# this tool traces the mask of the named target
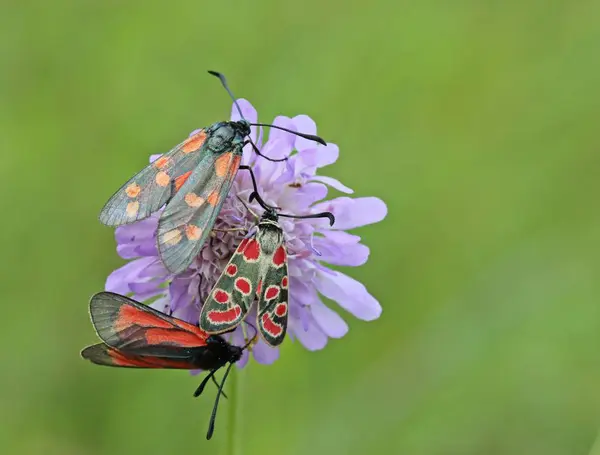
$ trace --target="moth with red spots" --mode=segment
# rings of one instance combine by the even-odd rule
[[[296,132],[279,126],[251,123],[244,119],[241,111],[222,74],[209,70],[212,75],[219,77],[224,87],[234,101],[243,120],[219,122],[201,130],[178,145],[142,170],[125,183],[109,200],[102,209],[99,218],[104,225],[118,226],[145,219],[165,206],[159,220],[157,234],[157,248],[162,261],[168,270],[174,273],[182,272],[191,264],[209,235],[239,168],[251,171],[249,166],[241,165],[243,147],[248,143],[252,145],[256,153],[271,161],[282,161],[286,159],[274,160],[263,156],[248,137],[252,126],[270,126],[326,145],[325,141],[318,136]]]
[[[200,396],[210,378],[216,383],[213,375],[222,367],[229,364],[220,385],[211,416],[207,436],[207,440],[212,437],[219,399],[226,379],[232,365],[240,360],[243,351],[248,345],[241,347],[230,344],[219,335],[210,335],[196,326],[162,313],[122,295],[106,292],[102,292],[93,296],[90,302],[90,316],[96,332],[103,342],[85,348],[81,353],[82,357],[96,364],[115,367],[190,370],[201,369],[209,371],[193,395]]]
[[[277,213],[275,209],[265,204],[255,191],[249,199],[255,198],[266,210],[257,224],[254,234],[240,243],[212,290],[202,308],[199,325],[205,332],[216,334],[231,330],[243,321],[255,299],[257,300],[257,323],[258,331],[266,342],[272,346],[280,345],[286,335],[288,311],[288,283],[287,252],[285,247],[283,231],[278,222],[278,217],[307,218],[317,218],[328,217],[332,226],[335,218],[328,212],[303,216],[297,216]]]

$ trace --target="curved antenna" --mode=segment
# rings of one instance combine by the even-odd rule
[[[244,350],[248,348],[252,342],[256,339],[258,332],[255,326],[249,322],[246,322],[246,324],[253,328],[254,332],[255,332],[253,336],[242,348]]]
[[[319,143],[323,145],[327,145],[326,141],[316,135],[297,132],[286,128],[274,125],[261,123],[250,123],[251,126],[261,126],[275,128]],[[223,86],[233,101],[242,119],[246,120],[238,103],[236,98],[230,89],[224,74],[214,71],[208,70],[208,73],[219,78]],[[287,157],[282,159],[271,159],[261,154],[255,144],[251,141],[250,141],[256,153],[260,156],[274,162],[278,162],[287,160]]]
[[[310,140],[317,142],[323,145],[327,145],[326,141],[319,136],[310,134],[297,132],[286,128],[275,125],[270,124],[256,123],[252,123],[249,125],[256,126],[262,126],[267,127],[274,128],[288,132],[304,138]]]
[[[222,393],[225,382],[230,371],[234,363],[231,362],[228,367],[221,382],[213,408],[210,419],[206,439],[210,440],[213,434],[214,430],[217,411],[219,400]]]
[[[217,370],[211,370],[209,373],[203,380],[194,393],[193,396],[196,397],[200,396],[209,380],[213,377]]]
[[[232,99],[242,119],[246,120],[245,119],[240,107],[237,102],[236,98],[231,91],[227,83],[225,76],[219,72],[208,70],[208,73],[219,78],[223,86]]]
[[[249,202],[255,200],[267,211],[271,211],[276,213],[280,217],[284,217],[296,219],[326,218],[328,218],[331,226],[335,223],[335,216],[330,212],[321,212],[316,214],[306,215],[300,215],[282,214],[277,212],[278,207],[273,207],[266,204],[262,198],[258,193],[256,183],[252,174],[251,175],[253,182],[254,190],[249,197]]]

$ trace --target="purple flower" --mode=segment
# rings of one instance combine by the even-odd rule
[[[340,338],[349,331],[346,322],[320,299],[320,294],[333,301],[357,318],[368,321],[378,318],[382,307],[360,282],[325,265],[344,266],[361,266],[368,260],[369,248],[360,243],[360,237],[344,231],[381,221],[387,214],[386,205],[376,197],[353,198],[345,197],[324,200],[330,187],[349,195],[353,191],[334,178],[317,175],[319,169],[335,162],[339,154],[338,146],[330,143],[326,146],[273,128],[264,144],[262,128],[252,127],[251,138],[263,154],[272,158],[290,157],[286,162],[272,162],[257,156],[248,144],[244,150],[243,163],[251,165],[257,179],[259,192],[267,204],[281,208],[283,213],[301,215],[329,211],[335,215],[335,225],[330,227],[327,219],[300,219],[280,218],[279,222],[284,232],[288,254],[289,285],[290,293],[288,331],[289,338],[296,339],[309,350],[323,349],[329,338]],[[219,231],[204,245],[197,259],[185,272],[174,275],[167,271],[159,259],[155,243],[159,212],[146,220],[116,228],[117,250],[120,256],[131,261],[111,274],[106,281],[106,290],[129,295],[140,301],[154,300],[149,304],[156,309],[193,323],[197,323],[201,306],[243,236],[243,232]],[[257,221],[240,200],[247,201],[253,189],[249,172],[240,170],[215,225],[216,229],[225,230],[237,227],[251,229]],[[304,133],[316,134],[316,125],[309,116],[300,115],[293,118],[277,116],[273,124]],[[260,340],[251,349],[257,362],[268,364],[278,359],[278,351]],[[257,112],[248,101],[241,99],[239,103],[246,119],[251,122],[257,122]],[[239,326],[230,336],[232,344],[243,345],[246,327]],[[260,215],[264,210],[254,201],[248,207]],[[243,366],[249,358],[246,351],[238,365]],[[237,110],[233,107],[231,119],[240,120]],[[254,309],[247,319],[254,322],[256,316]]]

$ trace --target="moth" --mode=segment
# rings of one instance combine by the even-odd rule
[[[186,269],[198,254],[209,235],[239,169],[253,170],[248,166],[241,165],[243,147],[250,143],[257,154],[271,161],[283,161],[288,158],[274,160],[263,156],[249,137],[251,126],[266,126],[282,130],[325,145],[325,141],[318,136],[296,132],[279,126],[257,123],[251,123],[244,119],[242,112],[223,75],[217,72],[208,71],[219,79],[235,104],[243,120],[219,122],[202,129],[147,166],[125,183],[108,201],[102,209],[99,216],[100,223],[110,226],[118,226],[142,220],[164,207],[159,219],[157,233],[157,248],[162,261],[167,269],[173,273],[178,273]]]
[[[269,345],[274,346],[280,345],[286,335],[289,302],[288,295],[288,286],[289,282],[286,251],[283,231],[278,222],[278,217],[303,218],[329,218],[330,224],[334,224],[334,216],[329,212],[300,216],[278,213],[275,208],[267,205],[255,191],[249,199],[255,198],[265,210],[252,235],[242,240],[211,291],[201,310],[199,324],[201,329],[209,333],[217,334],[232,330],[243,321],[255,299],[257,303],[257,324],[258,332]]]
[[[222,381],[219,385],[208,428],[207,439],[212,438],[219,400],[226,380],[232,365],[240,360],[243,352],[252,341],[243,347],[232,345],[219,335],[210,335],[196,326],[162,313],[122,295],[109,292],[100,292],[92,297],[90,303],[90,313],[92,324],[102,342],[82,349],[81,356],[95,364],[115,367],[161,369],[207,370],[208,373],[194,393],[195,398],[202,393],[209,379],[216,383],[214,375],[221,368],[228,365]]]

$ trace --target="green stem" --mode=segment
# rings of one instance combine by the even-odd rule
[[[242,399],[243,395],[241,392],[242,381],[241,372],[243,370],[233,367],[228,381],[230,385],[228,395],[229,400],[228,425],[226,452],[227,455],[237,455],[242,453],[240,449],[242,440],[241,427],[241,420],[240,415],[242,411]]]

